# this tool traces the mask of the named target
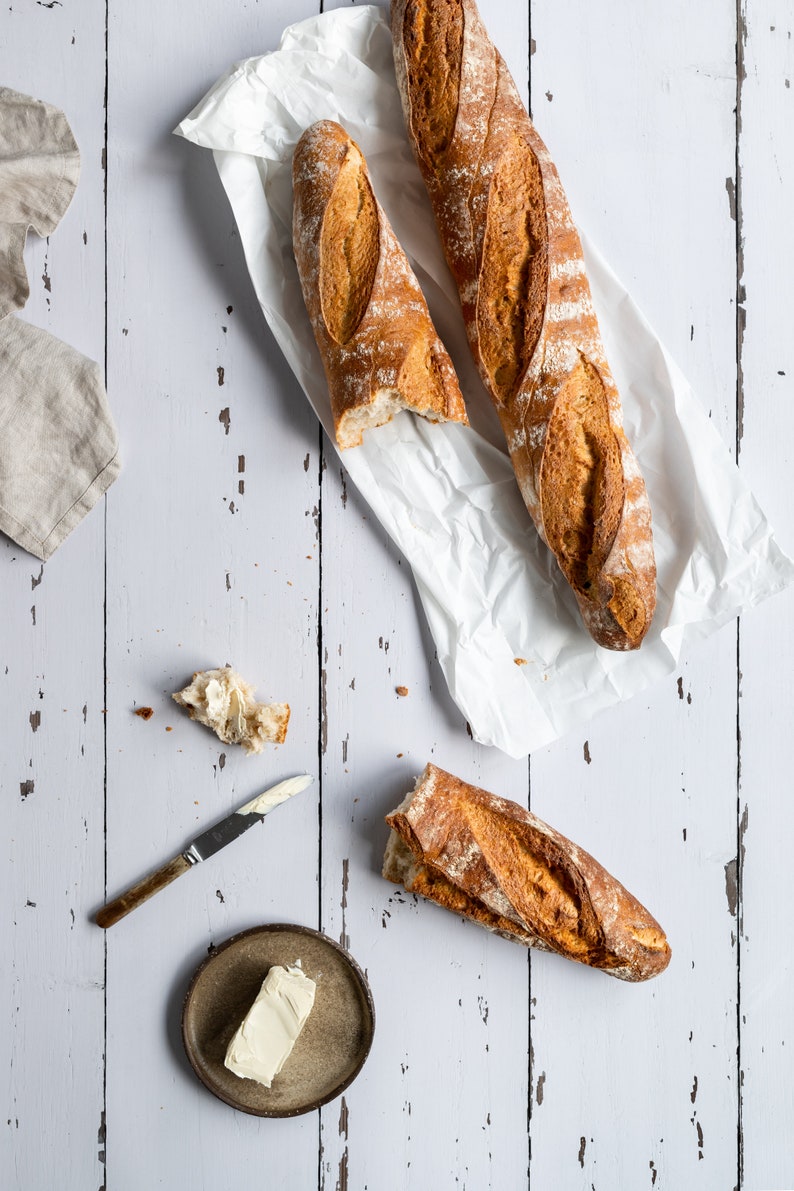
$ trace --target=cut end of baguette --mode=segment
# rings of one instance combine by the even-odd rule
[[[398,390],[390,389],[377,390],[369,404],[348,409],[342,415],[336,425],[336,439],[341,450],[361,445],[365,431],[380,427],[390,422],[397,413],[407,410],[432,422],[460,421],[468,425],[468,420],[465,416],[454,418],[439,412],[435,405],[429,404],[423,409],[412,402],[408,402]]]

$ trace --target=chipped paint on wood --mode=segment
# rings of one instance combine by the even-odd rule
[[[687,656],[687,686],[709,694],[691,714],[684,683],[677,700],[650,694],[531,758],[532,796],[552,823],[557,810],[586,842],[607,839],[616,871],[624,854],[645,885],[652,909],[677,923],[674,962],[663,983],[638,990],[565,968],[554,956],[533,955],[530,999],[520,959],[504,955],[499,940],[437,918],[413,898],[387,898],[377,874],[390,795],[433,753],[440,762],[489,786],[524,799],[530,764],[517,764],[472,741],[440,686],[439,667],[407,575],[402,575],[373,517],[358,535],[361,505],[343,475],[325,477],[334,497],[324,505],[323,553],[312,568],[301,568],[312,527],[302,516],[316,501],[326,462],[336,472],[336,457],[328,446],[313,469],[312,453],[321,436],[304,412],[299,435],[269,386],[283,364],[264,334],[250,361],[238,348],[260,314],[246,294],[243,262],[220,259],[224,242],[234,238],[220,223],[208,246],[199,218],[185,220],[181,178],[157,176],[179,201],[160,204],[161,221],[145,219],[134,181],[144,155],[162,140],[162,110],[178,112],[186,89],[198,93],[182,71],[172,81],[176,17],[158,14],[158,39],[146,41],[164,96],[138,122],[124,122],[120,101],[140,65],[133,48],[151,22],[148,1],[115,9],[108,36],[109,112],[104,112],[104,17],[77,6],[53,42],[42,26],[59,24],[40,14],[35,36],[26,36],[29,15],[14,5],[15,41],[34,90],[35,79],[61,79],[64,47],[80,34],[70,56],[74,77],[82,78],[89,46],[96,46],[96,69],[85,86],[63,93],[79,130],[86,169],[79,188],[71,232],[65,224],[44,264],[58,274],[57,299],[49,312],[40,283],[33,287],[38,314],[68,339],[69,320],[58,322],[70,306],[79,311],[87,339],[106,352],[111,403],[122,414],[122,430],[138,417],[142,426],[156,425],[168,448],[151,460],[167,476],[169,495],[180,491],[180,468],[220,475],[241,514],[217,529],[185,515],[186,504],[149,504],[131,454],[122,485],[107,500],[107,530],[94,528],[95,512],[49,567],[48,584],[38,590],[39,626],[33,633],[24,597],[35,570],[18,551],[2,550],[11,784],[26,769],[33,726],[28,717],[38,683],[47,680],[48,710],[36,739],[36,780],[41,796],[10,801],[18,821],[8,826],[10,864],[5,868],[18,921],[10,932],[19,990],[37,1005],[36,982],[64,990],[68,1012],[62,1053],[55,1038],[53,1131],[64,1138],[63,1154],[77,1166],[74,1180],[85,1186],[104,1184],[95,1146],[77,1146],[78,1135],[92,1139],[104,1090],[101,988],[98,1013],[83,1008],[104,980],[102,944],[85,926],[86,906],[103,885],[102,813],[108,812],[107,873],[111,880],[126,851],[149,857],[164,842],[139,828],[138,819],[179,836],[186,780],[194,780],[186,755],[164,776],[149,733],[128,713],[135,692],[158,693],[179,641],[212,650],[228,641],[269,663],[271,647],[295,708],[288,750],[269,755],[276,768],[317,760],[325,788],[319,830],[296,806],[289,811],[301,830],[291,835],[287,815],[268,834],[279,880],[265,880],[255,845],[250,866],[240,856],[207,888],[215,916],[229,911],[212,892],[220,879],[240,923],[258,921],[272,901],[274,914],[298,911],[307,923],[321,922],[338,937],[342,908],[338,896],[341,857],[362,863],[344,906],[344,927],[370,972],[384,1023],[404,1005],[398,978],[433,962],[432,996],[426,997],[424,1022],[400,1021],[400,1030],[383,1030],[364,1076],[345,1095],[380,1127],[349,1139],[334,1127],[337,1106],[320,1113],[330,1127],[318,1138],[317,1115],[289,1123],[290,1146],[276,1142],[267,1153],[272,1185],[316,1182],[319,1153],[324,1188],[342,1179],[342,1154],[350,1151],[344,1179],[370,1191],[387,1184],[396,1169],[411,1186],[468,1187],[468,1191],[528,1185],[526,1109],[539,1103],[537,1075],[527,1080],[527,1046],[519,1035],[529,1011],[546,1072],[566,1094],[543,1097],[544,1114],[535,1113],[531,1141],[532,1185],[554,1185],[553,1175],[576,1186],[731,1186],[724,1170],[735,1158],[734,957],[722,962],[743,905],[738,904],[746,844],[750,856],[774,837],[755,809],[761,796],[771,804],[774,781],[787,771],[760,711],[759,679],[741,706],[745,738],[757,756],[745,793],[755,816],[751,847],[745,812],[740,851],[736,846],[735,787],[726,782],[722,759],[735,745],[721,690],[727,673],[721,648],[694,649]],[[686,370],[694,363],[720,428],[734,430],[722,395],[730,388],[734,337],[725,337],[726,321],[736,321],[741,360],[764,322],[760,276],[740,269],[741,285],[726,293],[718,256],[727,256],[721,229],[737,203],[750,244],[768,248],[772,233],[747,220],[748,170],[739,195],[727,193],[724,130],[731,130],[733,60],[724,51],[726,17],[711,0],[702,13],[676,5],[660,24],[646,12],[615,23],[582,4],[563,21],[553,5],[525,9],[481,0],[483,19],[522,71],[531,54],[535,96],[572,195],[583,194],[595,221],[595,242],[607,241],[624,198],[627,214],[618,234],[615,266],[635,278]],[[170,1049],[162,1046],[163,995],[175,989],[192,961],[187,952],[174,968],[174,952],[156,945],[158,936],[180,935],[189,924],[179,891],[162,907],[147,969],[136,968],[135,949],[121,938],[108,940],[107,1009],[111,1062],[107,1065],[109,1104],[128,1130],[111,1125],[118,1170],[143,1187],[159,1180],[178,1186],[185,1146],[201,1151],[208,1185],[248,1168],[261,1150],[262,1129],[232,1113],[182,1113],[182,1097],[199,1094],[187,1080],[168,1083]],[[245,399],[245,430],[258,445],[248,465],[258,482],[247,486],[245,506],[233,462],[204,457],[189,395],[204,391],[216,363],[217,313],[229,293],[245,303],[237,328],[224,340],[236,390]],[[202,0],[197,13],[214,61],[236,61],[241,43],[274,47],[285,24],[314,14],[318,6],[286,9],[283,1],[240,7],[232,16],[217,0]],[[7,1135],[20,1135],[14,1151],[25,1185],[54,1185],[44,1151],[35,1155],[37,1081],[14,1063],[12,1082],[20,1106],[9,1106]],[[74,591],[101,590],[106,557],[108,637],[107,728],[86,706],[103,707],[102,606],[86,609],[79,654],[58,626],[58,602]],[[236,801],[242,783],[258,783],[256,761],[217,759],[216,774],[205,772],[217,753],[198,737],[199,768],[210,788],[200,796],[208,817]],[[772,1131],[761,1122],[760,1104],[771,1122],[776,1106],[757,1081],[770,1069],[759,1024],[744,1062],[757,1073],[744,1109],[755,1153]],[[149,350],[157,344],[149,284],[175,277],[189,300],[170,310],[168,361]],[[75,889],[18,885],[56,845]],[[771,931],[747,905],[749,945],[742,965],[751,973],[773,957]],[[412,674],[412,698],[400,705],[398,740],[388,717],[396,715],[393,681],[383,682],[383,657],[371,648],[390,637],[395,679]],[[277,511],[285,525],[251,518],[270,496],[267,465],[275,457],[284,489]],[[172,590],[174,533],[185,534],[178,576],[185,581],[166,623],[162,590]],[[319,896],[312,863],[284,878],[279,841],[300,842],[289,849],[289,863],[299,867],[323,843]],[[788,150],[784,139],[754,133],[756,153],[778,161],[785,176]],[[182,383],[173,385],[175,419],[164,419],[156,374],[169,367]],[[692,1071],[699,1071],[696,1106],[710,1138],[708,1149],[692,1147]],[[761,477],[784,492],[786,475],[774,453],[759,467],[742,440]],[[144,1065],[154,1090],[169,1086],[168,1096],[141,1097],[135,1080],[118,1075]],[[91,1102],[88,1128],[79,1118],[80,1104],[58,1095],[71,1077]],[[762,44],[758,34],[746,42],[745,5],[729,19],[741,20],[740,83],[748,53]],[[132,1039],[118,1026],[133,991],[142,1026]],[[676,145],[676,163],[693,166],[685,186],[676,187],[663,146]],[[76,715],[53,716],[50,706],[84,707],[79,741],[87,746],[83,759],[73,738]],[[344,656],[312,648],[311,635],[321,619],[326,641],[345,642]],[[759,436],[769,406],[746,411],[747,433]],[[192,311],[214,317],[214,341],[204,344]],[[759,1021],[755,993],[767,985],[751,984],[742,1009],[751,1021]],[[56,903],[66,930],[37,935]],[[648,225],[670,250],[645,257]],[[582,1012],[589,1051],[570,1056]],[[780,72],[768,94],[782,105],[790,96]],[[108,330],[104,318],[104,231],[107,214]],[[602,756],[582,790],[581,757]],[[603,765],[611,732],[621,742],[616,764]],[[770,228],[779,224],[772,187],[764,198]],[[757,369],[747,371],[747,391],[767,392]],[[777,621],[779,658],[788,657],[785,621]],[[605,1147],[615,1120],[623,1122],[620,1147]],[[792,374],[786,359],[766,351],[767,364]],[[733,853],[724,877],[730,917],[725,919],[720,867]],[[293,566],[323,578],[300,587]],[[39,903],[36,917],[18,913],[29,895]],[[772,392],[777,418],[790,418],[779,392]],[[783,1185],[782,1179],[746,1179],[746,1187]],[[591,145],[611,167],[593,172]],[[345,741],[317,758],[319,740]],[[531,16],[533,40],[513,28]],[[751,69],[751,86],[763,85],[764,66]],[[592,103],[581,103],[580,74],[590,88]],[[666,1039],[662,1066],[654,1066],[659,1036]],[[129,153],[118,153],[120,129],[129,136]],[[135,265],[148,235],[145,273]],[[668,23],[679,30],[668,58]],[[134,1137],[149,1136],[152,1144],[136,1151]],[[174,1144],[173,1122],[178,1119],[182,1145]],[[657,884],[659,867],[676,876]],[[483,1003],[489,1008],[485,1033],[480,1025]],[[686,55],[680,56],[681,28],[686,28]],[[253,584],[252,553],[262,562]],[[780,822],[780,839],[789,821],[785,805]],[[774,119],[775,104],[755,104]],[[452,1090],[439,1107],[438,1086]],[[31,276],[43,272],[41,249]],[[196,959],[208,940],[195,937]],[[748,663],[763,654],[747,645]],[[642,110],[641,140],[632,141]],[[685,906],[701,907],[695,923]],[[36,1047],[31,1029],[17,1031]],[[731,835],[723,831],[724,816],[731,818]]]
[[[546,1073],[544,1070],[538,1078],[536,1086],[535,1097],[537,1105],[541,1106],[543,1102],[545,1082],[546,1082]]]
[[[350,945],[350,939],[347,930],[346,918],[348,905],[349,877],[349,859],[345,857],[342,861],[342,884],[341,907],[341,920],[340,943],[345,949],[349,949]]]
[[[725,889],[729,912],[734,919],[737,915],[738,901],[738,857],[732,859],[724,865],[725,879]]]
[[[339,1159],[336,1191],[348,1191],[349,1161],[348,1141],[349,1133],[349,1110],[344,1094],[341,1099],[338,1129],[339,1135],[345,1145]]]
[[[325,665],[323,665],[320,676],[320,704],[321,708],[320,725],[320,748],[323,755],[327,752],[328,742],[328,685],[327,664],[328,658],[326,650],[325,655]]]

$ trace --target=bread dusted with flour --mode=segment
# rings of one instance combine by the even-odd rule
[[[342,449],[360,444],[364,430],[387,423],[399,409],[407,409],[434,421],[468,421],[453,364],[435,331],[421,289],[373,191],[366,164],[359,147],[336,122],[323,120],[308,128],[296,147],[293,165],[294,214],[293,227],[294,249],[306,305],[325,369],[338,444]]]
[[[672,955],[663,930],[645,908],[607,871],[593,857],[519,805],[471,785],[430,764],[400,806],[385,819],[392,829],[384,861],[383,876],[508,938],[592,966],[626,981],[644,981],[665,970]]]
[[[391,11],[396,70],[410,140],[428,189],[447,260],[457,284],[471,350],[502,423],[521,492],[542,539],[549,545],[575,594],[586,627],[598,644],[613,649],[638,648],[652,620],[657,595],[650,508],[644,482],[623,430],[619,395],[606,359],[593,307],[580,243],[556,169],[527,114],[507,67],[489,38],[473,0],[392,0]]]

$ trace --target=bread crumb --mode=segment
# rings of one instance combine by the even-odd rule
[[[173,727],[171,726],[166,726],[165,730],[166,732],[170,732],[173,731]]]
[[[396,692],[399,696],[404,697],[408,695],[409,691],[408,686],[401,685],[396,687]]]
[[[134,710],[135,715],[145,720],[149,720],[154,714],[154,708],[147,706],[142,706]]]
[[[240,743],[248,754],[261,752],[265,743],[284,743],[291,710],[287,704],[266,704],[257,702],[253,688],[228,665],[221,668],[195,673],[191,683],[181,691],[174,693],[172,698],[187,710],[190,717],[212,729],[224,743]]]
[[[514,657],[514,663],[518,666],[522,666],[528,664],[527,659],[520,657]]]

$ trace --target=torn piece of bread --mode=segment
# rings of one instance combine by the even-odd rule
[[[663,930],[646,909],[590,855],[518,804],[478,789],[429,763],[401,805],[385,819],[392,830],[385,854],[383,876],[512,940],[558,954],[630,982],[646,980],[666,969],[672,953]]]
[[[247,754],[260,753],[265,743],[284,743],[290,715],[289,705],[281,703],[264,704],[256,702],[254,688],[230,667],[226,667],[195,673],[190,684],[172,696],[176,702],[187,710],[191,718],[211,728],[224,743],[241,744]]]
[[[358,146],[338,123],[323,119],[305,131],[296,147],[293,165],[294,214],[293,223],[294,249],[304,298],[327,377],[337,442],[342,449],[360,445],[364,431],[387,423],[403,408],[431,420],[469,422],[453,365],[434,328],[421,289],[383,211],[375,198],[365,160]]]

